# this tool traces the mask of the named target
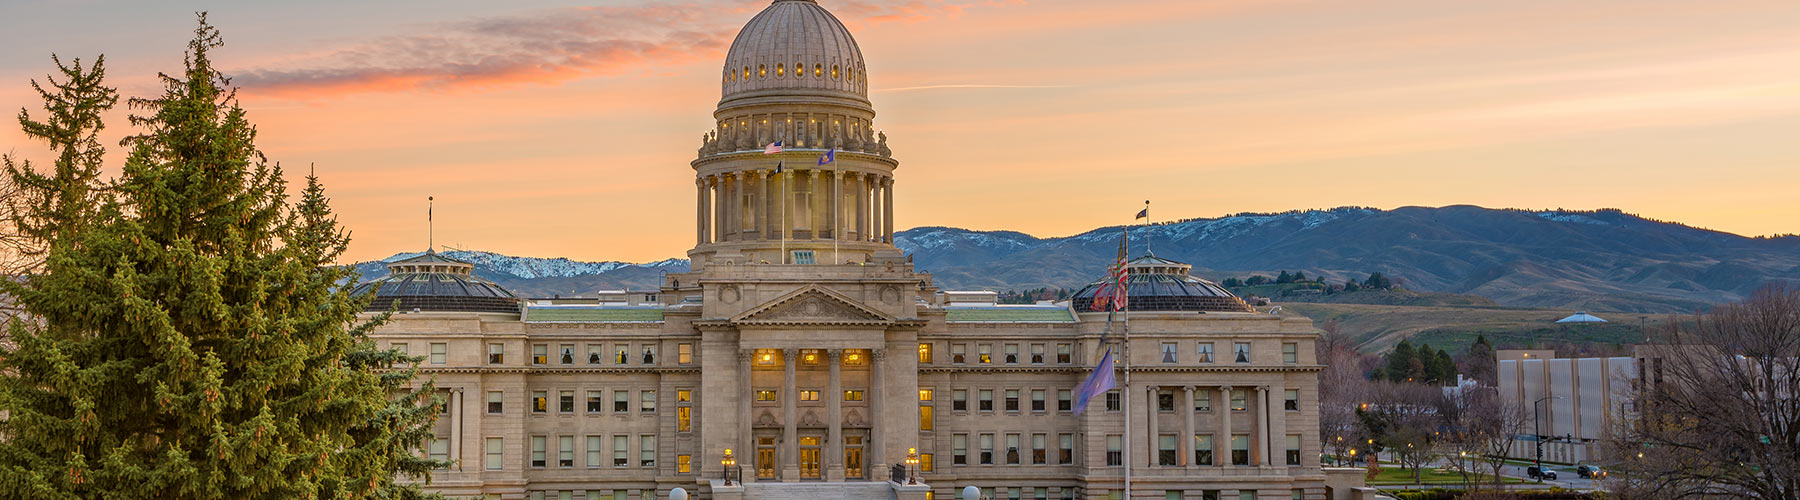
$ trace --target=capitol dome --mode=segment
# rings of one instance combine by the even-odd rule
[[[1127,308],[1131,311],[1237,312],[1255,312],[1248,304],[1218,284],[1190,275],[1191,265],[1149,255],[1127,262]],[[1076,292],[1071,299],[1071,305],[1078,311],[1090,311],[1098,293],[1106,279],[1089,284]]]
[[[799,94],[846,98],[867,107],[867,87],[863,57],[856,42],[846,27],[832,14],[812,0],[776,0],[753,18],[740,30],[726,57],[723,70],[721,107],[733,100],[772,96],[792,97]]]
[[[389,275],[357,285],[351,292],[355,295],[374,294],[366,310],[372,312],[387,311],[392,306],[402,312],[415,311],[493,312],[505,313],[518,311],[518,300],[514,294],[497,284],[473,275],[473,264],[443,257],[430,250],[422,255],[385,264]]]

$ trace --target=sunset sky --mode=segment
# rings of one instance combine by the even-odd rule
[[[1522,208],[1619,208],[1639,215],[1749,235],[1800,232],[1800,2],[1781,1],[1605,1],[819,0],[851,28],[868,62],[872,99],[897,160],[896,225],[1007,229],[1051,237],[1124,222],[1149,198],[1157,220],[1340,206],[1475,205]],[[109,81],[129,97],[155,94],[157,71],[177,72],[198,10],[207,10],[227,42],[214,61],[237,79],[263,150],[297,179],[313,163],[355,239],[348,259],[372,259],[426,247],[425,197],[436,196],[437,243],[517,255],[636,261],[681,257],[694,242],[692,160],[719,98],[718,69],[734,33],[768,0],[565,2],[424,1],[190,2],[8,0],[0,3],[0,113],[42,112],[28,82],[51,71],[50,58],[107,56]],[[9,121],[0,127],[0,151],[40,160],[51,155]],[[115,171],[123,156],[116,139],[132,132],[121,107],[106,132]]]

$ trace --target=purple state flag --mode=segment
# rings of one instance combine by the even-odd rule
[[[1084,411],[1088,404],[1090,399],[1105,393],[1115,388],[1115,376],[1113,366],[1112,348],[1109,346],[1094,370],[1084,382],[1076,388],[1076,400],[1073,409],[1074,414],[1079,415]]]

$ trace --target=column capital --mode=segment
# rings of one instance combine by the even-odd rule
[[[1223,386],[1218,386],[1220,387],[1222,391],[1228,392],[1233,391],[1234,387],[1230,385],[1221,385]]]
[[[745,348],[737,349],[737,357],[740,362],[749,362],[753,357],[756,349]]]
[[[782,350],[784,357],[784,364],[790,362],[791,359],[798,355],[799,349],[795,348],[785,348]]]
[[[879,361],[884,359],[886,354],[886,348],[875,348],[870,350],[871,352],[871,357],[875,360]]]
[[[843,349],[828,349],[827,351],[828,359],[835,365],[839,361],[843,354]]]

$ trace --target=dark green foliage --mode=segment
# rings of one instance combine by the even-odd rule
[[[1385,289],[1392,288],[1394,285],[1391,279],[1378,272],[1373,272],[1368,278],[1363,281],[1362,285],[1364,288],[1381,289]]]
[[[8,327],[15,343],[0,353],[0,406],[9,412],[0,429],[0,498],[63,499],[418,498],[418,487],[395,484],[396,475],[421,476],[438,463],[416,457],[437,413],[431,384],[413,388],[414,370],[389,368],[409,359],[397,351],[377,350],[366,333],[386,318],[359,321],[364,303],[335,284],[356,278],[349,268],[331,266],[347,245],[316,179],[309,177],[303,200],[290,206],[280,167],[267,163],[254,144],[255,130],[207,54],[222,43],[202,14],[180,76],[163,75],[164,93],[153,99],[131,99],[132,121],[143,132],[124,141],[132,149],[119,179],[101,184],[85,159],[46,178],[29,179],[22,169],[8,169],[21,183],[34,183],[60,201],[36,204],[21,217],[47,240],[43,272],[0,284],[36,322],[14,321]],[[96,66],[74,109],[94,109],[111,103]],[[98,118],[71,122],[77,140],[99,129]],[[97,142],[79,140],[61,143],[97,149]]]
[[[1425,368],[1424,361],[1409,341],[1402,340],[1385,358],[1386,363],[1383,372],[1386,379],[1395,382],[1407,382],[1422,381],[1425,374]]]
[[[40,173],[29,161],[17,160],[9,154],[4,157],[5,174],[20,190],[19,199],[7,201],[18,205],[12,211],[16,219],[12,223],[24,241],[13,246],[32,257],[40,257],[48,250],[47,245],[65,232],[78,229],[91,218],[95,199],[92,186],[96,184],[101,171],[105,149],[98,139],[98,133],[104,128],[101,115],[115,106],[118,98],[115,89],[104,85],[104,57],[97,57],[90,68],[84,69],[79,59],[69,66],[53,55],[52,59],[61,77],[47,77],[48,88],[34,80],[31,85],[45,103],[46,118],[42,121],[34,119],[22,108],[17,118],[26,137],[45,141],[58,155],[49,174]]]
[[[1308,280],[1302,271],[1295,271],[1292,276],[1292,282],[1304,282],[1308,281]]]
[[[1469,377],[1487,386],[1494,386],[1496,382],[1496,355],[1494,347],[1487,339],[1485,335],[1478,335],[1477,339],[1469,348],[1465,357],[1465,370]]]
[[[1244,281],[1240,279],[1235,277],[1231,277],[1224,280],[1221,284],[1226,287],[1240,287],[1245,285]]]
[[[1292,275],[1285,271],[1281,271],[1276,278],[1275,283],[1280,284],[1285,284],[1294,282],[1294,279]]]
[[[1361,286],[1354,280],[1347,280],[1343,286],[1343,290],[1347,292],[1351,292],[1360,290]]]
[[[1259,275],[1253,275],[1244,281],[1245,285],[1254,286],[1270,283],[1267,277]]]

